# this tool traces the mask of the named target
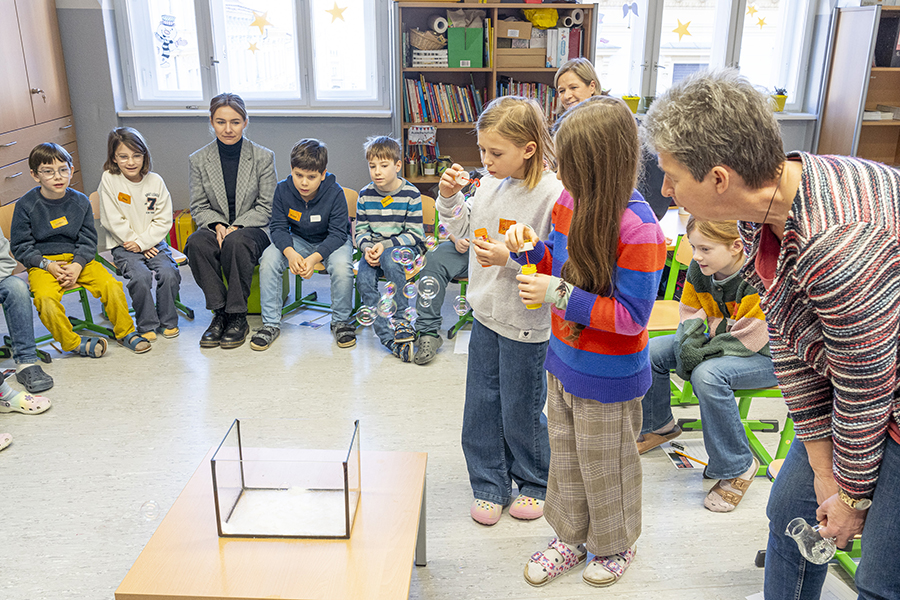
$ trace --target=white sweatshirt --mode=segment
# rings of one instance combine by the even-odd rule
[[[564,188],[552,171],[545,171],[537,186],[529,191],[523,180],[508,178],[499,180],[489,175],[482,178],[480,186],[470,202],[465,203],[461,192],[449,198],[439,196],[436,203],[441,221],[454,236],[472,238],[474,229],[485,228],[493,240],[503,243],[506,235],[499,232],[501,219],[530,225],[542,241],[549,238],[552,210]],[[550,303],[539,309],[527,309],[518,295],[518,283],[515,278],[521,267],[510,258],[505,267],[483,267],[476,261],[474,249],[469,251],[467,299],[478,321],[496,333],[512,340],[535,343],[549,340],[551,334]],[[463,207],[458,216],[453,216],[454,208],[459,205]]]
[[[173,213],[170,195],[163,180],[158,174],[151,172],[144,176],[140,183],[132,183],[123,174],[114,175],[107,171],[102,174],[99,192],[100,196],[100,213],[101,224],[109,233],[117,246],[127,242],[136,242],[142,251],[152,248],[165,239],[173,224]]]

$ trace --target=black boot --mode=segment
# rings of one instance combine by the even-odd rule
[[[227,324],[224,333],[221,338],[220,345],[223,349],[237,348],[243,344],[249,332],[249,326],[246,319],[246,313],[229,313],[227,316]]]
[[[223,308],[214,312],[214,316],[209,326],[202,336],[200,342],[200,348],[211,348],[219,346],[226,326],[226,315]]]

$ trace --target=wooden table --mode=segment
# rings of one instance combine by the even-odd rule
[[[686,225],[689,215],[680,215],[678,207],[670,207],[660,221],[660,225],[662,229],[667,242],[667,251],[674,251],[679,237],[685,234]]]
[[[408,599],[413,562],[420,566],[425,564],[425,485],[426,453],[361,452],[361,498],[350,540],[302,540],[219,538],[217,534],[210,468],[211,449],[160,525],[115,593],[116,600],[177,600],[222,598],[343,599]]]

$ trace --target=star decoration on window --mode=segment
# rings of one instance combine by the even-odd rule
[[[750,5],[752,6],[748,6],[747,11],[747,15],[751,16],[749,17],[754,17],[755,13],[759,11],[758,10],[755,6]]]
[[[260,50],[258,48],[256,43],[254,42],[252,43],[250,43],[248,50],[254,53]]]
[[[680,20],[676,19],[678,23],[678,27],[671,31],[679,35],[679,43],[681,40],[684,35],[691,36],[692,34],[688,31],[688,27],[691,22],[689,21],[683,24],[682,24]]]
[[[761,29],[766,25],[765,18],[766,17],[761,17],[763,18],[758,18],[758,20],[757,24],[760,28]]]
[[[348,7],[339,8],[336,2],[335,2],[332,9],[324,11],[332,15],[332,24],[339,18],[344,21],[343,13]]]
[[[267,12],[261,14],[257,14],[254,10],[253,15],[255,20],[248,27],[258,27],[260,31],[260,35],[265,35],[264,26],[272,26],[273,24],[266,20]]]

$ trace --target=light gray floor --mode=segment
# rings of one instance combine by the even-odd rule
[[[0,520],[0,598],[11,600],[56,599],[110,599],[157,526],[209,449],[220,441],[234,417],[267,416],[360,420],[362,448],[376,450],[423,451],[428,453],[428,566],[413,569],[410,597],[424,599],[609,597],[610,592],[622,600],[673,599],[742,599],[761,590],[764,572],[753,565],[757,550],[766,547],[767,525],[764,510],[771,483],[758,477],[735,513],[717,515],[702,508],[703,497],[712,484],[696,472],[677,472],[659,449],[644,455],[643,530],[634,564],[611,591],[598,590],[582,584],[579,573],[568,574],[544,589],[531,588],[521,575],[530,553],[543,548],[553,533],[545,521],[519,522],[506,515],[491,529],[477,524],[468,515],[471,494],[459,440],[467,356],[453,353],[453,343],[445,343],[436,361],[425,367],[402,363],[379,345],[371,328],[360,329],[358,346],[348,350],[336,348],[327,326],[316,330],[288,324],[270,351],[256,353],[249,348],[200,350],[197,341],[210,320],[200,292],[186,268],[181,297],[198,312],[196,321],[181,320],[181,336],[174,340],[159,339],[149,354],[135,355],[114,343],[105,357],[98,360],[61,355],[52,350],[53,363],[45,368],[57,385],[46,394],[55,405],[42,416],[0,415],[0,431],[13,434],[14,443],[0,454],[3,499]],[[782,421],[787,411],[779,399],[756,399],[750,414]],[[147,522],[139,508],[150,499],[161,507],[158,519]],[[328,297],[328,278],[315,275],[309,287]],[[456,321],[450,305],[457,292],[452,287],[444,306],[445,326]],[[676,417],[698,416],[696,407],[676,410]],[[774,450],[778,434],[763,434],[764,443]],[[95,317],[99,319],[99,303],[92,299]],[[260,318],[253,316],[250,327],[260,327]],[[72,315],[78,309],[67,299]],[[11,358],[0,366],[13,367]]]

